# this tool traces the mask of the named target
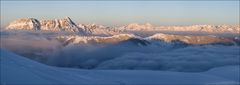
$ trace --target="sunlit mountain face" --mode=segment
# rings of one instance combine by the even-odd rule
[[[220,1],[216,0],[207,1],[175,0],[168,1],[162,0],[152,0],[148,1],[136,0],[101,0],[97,1],[75,0],[64,1],[58,0],[44,1],[34,0],[0,0],[1,9],[0,44],[0,85],[240,85],[240,49],[239,0]]]
[[[111,69],[142,70],[155,70],[187,72],[199,72],[206,71],[212,68],[228,65],[236,65],[240,64],[239,60],[239,50],[240,44],[239,29],[240,31],[239,25],[202,25],[180,26],[154,26],[149,23],[141,25],[134,23],[126,26],[110,27],[94,24],[86,24],[76,23],[68,17],[62,19],[46,20],[39,20],[32,18],[19,19],[12,22],[3,30],[1,32],[1,39],[2,41],[1,48],[10,50],[18,54],[44,64],[61,67],[84,69]]]

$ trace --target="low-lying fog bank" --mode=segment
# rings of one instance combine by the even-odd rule
[[[1,32],[1,48],[7,49],[12,51],[18,54],[37,61],[45,64],[62,67],[76,68],[89,69],[124,69],[139,70],[137,69],[146,70],[159,70],[170,71],[193,72],[199,72],[206,71],[212,68],[230,65],[239,65],[240,63],[239,58],[240,60],[240,50],[239,45],[232,44],[228,45],[224,44],[215,44],[193,45],[182,42],[167,42],[160,40],[147,40],[127,38],[120,40],[124,37],[114,37],[114,40],[108,40],[113,38],[107,37],[108,41],[114,41],[114,43],[80,43],[73,39],[67,40],[69,44],[66,44],[66,41],[58,40],[57,36],[67,36],[73,34],[65,33],[48,33],[40,32],[42,33],[23,32],[21,33],[17,32],[9,33]],[[99,42],[99,39],[90,39],[87,35],[84,39],[90,42]],[[80,35],[74,34],[75,37]],[[98,37],[90,37],[93,38],[100,38]]]

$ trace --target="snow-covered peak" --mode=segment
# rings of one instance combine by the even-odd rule
[[[78,24],[78,27],[83,28],[81,29],[85,29],[84,30],[87,34],[100,35],[111,35],[120,34],[121,31],[118,29],[116,29],[111,27],[107,27],[102,25],[94,24]]]
[[[184,42],[184,43],[193,44],[203,44],[218,43],[234,43],[234,41],[229,39],[220,37],[212,36],[201,36],[185,35],[173,35],[160,33],[156,33],[158,34],[155,34],[144,39],[151,40],[162,40],[167,42],[178,41],[178,40]]]
[[[65,16],[65,19],[70,20],[71,20],[69,16]]]
[[[120,33],[120,30],[115,29],[110,27],[106,27],[102,25],[92,24],[78,24],[78,25],[74,23],[72,19],[68,17],[66,17],[62,19],[46,20],[42,20],[38,21],[37,19],[30,18],[24,19],[20,19],[12,22],[7,28],[8,29],[13,30],[11,29],[20,30],[38,30],[54,32],[74,32],[78,33],[82,35],[114,35]]]
[[[238,33],[239,35],[240,31],[240,26],[238,25],[197,25],[181,26],[154,26],[149,23],[147,23],[142,25],[135,23],[133,23],[126,26],[122,27],[119,28],[123,30],[140,31],[187,31],[200,32],[217,33]]]
[[[11,29],[15,30],[13,29],[24,30],[40,30],[41,26],[39,21],[37,19],[31,18],[22,18],[24,19],[19,19],[12,22],[5,28],[8,29],[13,30]]]
[[[190,32],[188,31],[195,32],[199,32],[218,33],[240,33],[240,26],[238,25],[199,25],[179,26],[154,26],[149,23],[142,24],[134,23],[130,24],[126,26],[122,26],[118,28],[115,29],[115,27],[107,27],[102,25],[92,24],[77,24],[77,25],[68,17],[66,17],[62,19],[48,20],[44,20],[38,21],[38,20],[33,18],[29,18],[19,19],[12,22],[6,27],[6,29],[25,30],[38,30],[57,31],[77,32],[78,32],[81,34],[95,34],[114,35],[120,33],[131,31],[179,31]]]
[[[84,33],[84,30],[76,25],[69,17],[66,17],[62,19],[46,20],[40,20],[40,21],[36,19],[32,18],[25,18],[16,20],[10,23],[6,28],[7,29],[13,30],[11,29],[18,30],[37,30],[50,31],[54,32],[58,31],[75,32],[79,32]]]
[[[149,23],[148,23],[141,25],[137,23],[134,23],[130,24],[124,27],[127,29],[138,30],[142,30],[153,29],[153,26]]]
[[[80,36],[76,35],[70,36],[72,35],[68,36],[58,36],[56,39],[62,42],[64,42],[65,45],[72,44],[79,44],[84,43],[84,44],[99,43],[114,43],[122,41],[128,40],[132,38],[136,38],[140,39],[140,38],[132,34],[119,34],[117,35],[110,36],[106,37],[94,36]]]
[[[43,20],[39,22],[41,22],[41,29],[43,30],[56,31],[60,31],[75,32],[82,32],[83,30],[78,27],[69,17],[65,17],[64,19],[47,20]]]
[[[189,26],[162,26],[156,27],[157,30],[170,31],[189,31],[202,32],[217,33],[222,33],[226,32],[231,33],[238,33],[240,32],[240,28],[239,25],[191,25]]]
[[[212,36],[202,36],[184,35],[174,35],[159,33],[158,33],[151,36],[143,38],[144,37],[137,36],[133,34],[118,34],[106,37],[102,36],[81,36],[77,35],[61,36],[56,37],[57,40],[64,43],[64,47],[65,45],[74,44],[89,44],[100,43],[98,44],[105,43],[118,43],[124,41],[128,41],[134,39],[141,42],[142,41],[144,41],[152,43],[160,41],[163,41],[168,44],[175,43],[180,43],[192,45],[199,45],[216,44],[231,45],[235,45],[237,42],[231,39],[227,38]]]

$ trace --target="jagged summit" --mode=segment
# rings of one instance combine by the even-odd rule
[[[42,28],[40,29],[45,30],[56,31],[60,31],[75,32],[82,32],[82,29],[77,26],[69,17],[65,17],[64,19],[47,20],[44,20],[40,21],[41,23]]]
[[[66,16],[64,19],[68,21],[70,23],[76,25],[70,18],[71,17]]]
[[[66,32],[77,32],[77,33],[86,35],[91,34],[101,34],[110,35],[115,34],[119,31],[116,31],[116,29],[109,29],[109,27],[101,26],[103,25],[90,24],[84,25],[86,24],[78,24],[78,25],[72,21],[70,17],[66,17],[62,19],[46,20],[38,20],[33,18],[29,18],[19,19],[12,22],[5,28],[8,30],[39,30],[46,31],[57,32],[61,31]]]
[[[37,30],[52,31],[56,32],[60,31],[69,32],[77,32],[83,34],[100,34],[109,35],[118,34],[123,32],[134,31],[178,31],[195,32],[199,32],[218,33],[240,33],[240,26],[238,25],[200,25],[180,26],[154,26],[149,23],[142,24],[134,23],[125,26],[117,27],[106,27],[101,25],[91,24],[77,24],[73,22],[70,18],[71,17],[66,17],[62,19],[48,20],[39,20],[32,18],[25,18],[16,20],[10,23],[6,28],[12,30],[12,29],[17,30]]]
[[[18,19],[10,23],[6,28],[7,29],[12,29],[27,30],[40,30],[41,26],[40,22],[36,19],[34,18],[25,18],[21,19]]]
[[[24,30],[42,30],[55,31],[59,31],[76,32],[80,32],[83,30],[77,26],[69,17],[65,17],[64,19],[47,20],[42,20],[40,21],[34,18],[25,18],[16,20],[10,23],[6,28],[7,29]]]
[[[65,19],[71,20],[69,16],[65,16]]]

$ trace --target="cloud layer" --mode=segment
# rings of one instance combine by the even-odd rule
[[[239,54],[240,49],[239,46],[212,45],[180,46],[173,45],[170,43],[168,43],[153,41],[157,44],[145,45],[140,45],[131,41],[122,42],[113,44],[77,44],[71,45],[64,47],[61,42],[58,41],[53,38],[40,35],[25,36],[25,34],[7,35],[9,34],[1,34],[1,48],[8,49],[17,53],[24,56],[46,64],[56,66],[73,68],[90,69],[114,69],[149,70],[159,70],[189,72],[198,72],[205,71],[212,68],[217,67],[229,65],[236,65],[240,64],[240,52]]]

